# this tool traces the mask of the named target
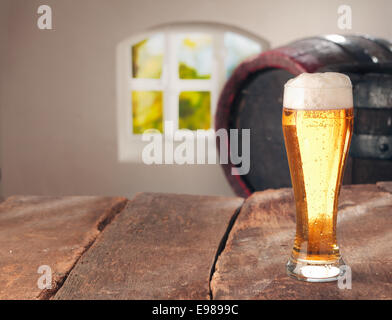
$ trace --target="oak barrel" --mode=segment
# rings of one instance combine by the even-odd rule
[[[256,191],[272,188],[290,187],[291,183],[281,126],[283,86],[286,81],[303,72],[339,71],[350,76],[354,86],[355,122],[353,141],[344,179],[344,183],[368,183],[379,181],[392,180],[392,119],[392,44],[382,39],[377,39],[366,36],[343,35],[328,35],[303,39],[263,53],[240,64],[225,85],[219,99],[215,120],[215,129],[243,129],[251,129],[250,146],[250,172],[245,175],[232,175],[232,168],[237,166],[231,163],[222,165],[225,174],[235,192],[241,196],[247,196]]]

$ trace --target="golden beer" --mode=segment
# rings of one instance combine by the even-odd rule
[[[287,266],[288,274],[302,280],[318,282],[336,280],[341,272],[339,268],[343,265],[338,246],[336,236],[337,213],[338,197],[351,138],[353,125],[353,108],[348,106],[351,99],[346,99],[343,106],[333,106],[323,105],[319,98],[329,89],[334,94],[333,88],[325,88],[321,87],[305,91],[304,102],[302,109],[294,102],[295,109],[290,109],[287,103],[291,99],[285,99],[285,104],[282,115],[282,124],[296,206],[296,235],[292,252]],[[317,99],[311,99],[305,103],[306,99],[306,94],[315,95]],[[290,94],[299,94],[301,88],[290,91]],[[312,101],[317,103],[313,106],[309,105]],[[350,83],[349,92],[352,96]],[[324,91],[320,95],[320,90]]]

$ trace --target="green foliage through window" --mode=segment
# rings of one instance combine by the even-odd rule
[[[188,34],[181,37],[181,41],[178,54],[179,60],[179,79],[211,79],[212,61],[212,37],[208,34]]]
[[[156,129],[163,133],[163,108],[162,97],[163,95],[161,91],[132,91],[132,108],[133,130],[133,134],[142,134],[145,130],[150,129]]]
[[[184,91],[180,93],[179,100],[179,129],[188,129],[192,130],[203,129],[209,129],[211,125],[211,105],[210,92],[206,91]]]
[[[179,67],[179,75],[180,79],[210,79],[210,75],[200,75],[195,68],[193,68],[185,64],[180,62]]]
[[[227,79],[231,75],[234,69],[245,59],[261,52],[262,48],[260,43],[240,34],[226,31],[221,33],[197,32],[179,32],[174,34],[163,32],[158,32],[131,46],[130,50],[131,56],[131,68],[129,76],[130,89],[137,88],[147,91],[131,91],[132,119],[133,134],[141,134],[148,129],[156,129],[163,133],[163,108],[179,108],[178,128],[194,130],[211,128],[211,94],[210,90],[217,87],[216,82],[220,82],[222,75],[214,72],[225,72]],[[181,91],[179,96],[178,105],[163,105],[163,96],[164,92],[171,96],[182,88],[186,90],[207,90],[205,91]],[[179,81],[171,81],[172,77],[166,77],[160,81],[143,79],[161,79],[164,70],[173,70],[177,69]],[[223,43],[212,44],[215,39],[219,40],[219,36],[223,36]],[[178,60],[176,66],[163,64]],[[177,56],[166,57],[164,62],[166,51]],[[167,48],[166,44],[176,44],[171,48]],[[213,48],[217,48],[218,52],[213,53]],[[169,116],[173,116],[174,112],[168,112]],[[220,52],[224,53],[219,61]],[[176,121],[178,119],[167,119]]]
[[[145,78],[160,79],[162,72],[163,55],[164,45],[164,39],[163,34],[157,34],[136,44],[132,46],[132,70],[133,78]]]

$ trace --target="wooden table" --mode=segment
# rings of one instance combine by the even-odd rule
[[[248,198],[201,196],[148,193],[140,193],[131,200],[118,197],[54,197],[12,196],[0,204],[0,299],[392,299],[392,182],[381,182],[374,185],[360,185],[344,186],[339,201],[338,238],[345,261],[352,269],[352,289],[339,289],[336,282],[319,284],[302,282],[289,278],[285,272],[285,263],[291,250],[295,229],[295,210],[291,189],[269,190],[255,193]],[[50,289],[40,289],[36,283],[45,273],[37,273],[40,266],[51,269],[52,281]]]

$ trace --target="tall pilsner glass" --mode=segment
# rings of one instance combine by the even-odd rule
[[[296,206],[296,234],[293,249],[287,265],[287,271],[289,275],[301,280],[312,282],[323,282],[337,280],[344,272],[344,264],[339,251],[336,235],[338,196],[340,191],[345,164],[351,139],[353,124],[353,101],[351,81],[347,76],[339,73],[329,72],[325,73],[304,73],[286,83],[284,91],[282,124]]]

